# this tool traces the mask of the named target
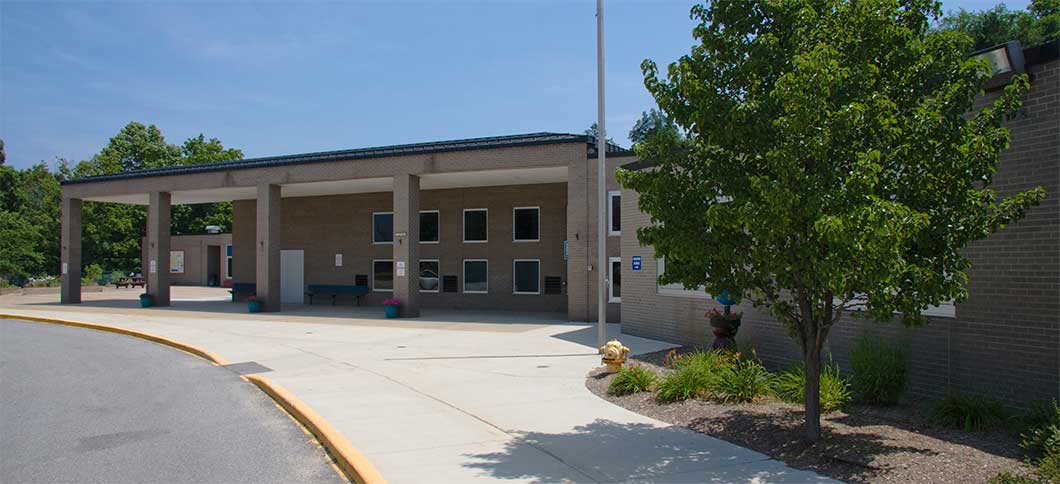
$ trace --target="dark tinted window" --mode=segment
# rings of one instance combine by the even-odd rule
[[[611,196],[610,200],[611,208],[610,232],[620,232],[621,204],[621,195],[616,194]]]
[[[488,216],[486,210],[468,210],[464,212],[464,241],[487,241],[487,232]]]
[[[373,290],[393,290],[393,261],[373,261]]]
[[[487,292],[488,286],[487,261],[464,261],[464,292]]]
[[[386,243],[393,242],[393,214],[389,213],[378,213],[373,215],[373,243]]]
[[[514,291],[520,293],[537,293],[540,291],[539,284],[539,261],[514,261]]]
[[[419,238],[420,242],[439,242],[439,212],[421,212],[420,217]]]
[[[514,240],[539,240],[539,209],[535,208],[518,208],[514,210]]]

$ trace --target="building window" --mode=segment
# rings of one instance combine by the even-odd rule
[[[419,260],[419,284],[421,292],[439,292],[440,286],[440,264],[438,260]]]
[[[621,303],[621,257],[609,257],[609,281],[608,302],[613,303]]]
[[[440,219],[440,213],[436,210],[421,211],[419,215],[419,239],[420,243],[439,243]]]
[[[372,273],[372,287],[373,291],[382,292],[393,292],[393,260],[373,260]]]
[[[487,242],[488,238],[488,209],[465,209],[463,212],[463,230],[464,234],[463,241],[467,243],[478,243]]]
[[[540,261],[535,259],[517,259],[513,261],[513,280],[514,294],[540,294]]]
[[[463,265],[464,293],[471,293],[484,294],[488,292],[488,261],[481,259],[476,260],[464,260]]]
[[[621,217],[621,192],[617,191],[612,191],[608,193],[609,209],[609,224],[608,231],[610,236],[617,236],[621,235],[620,219]]]
[[[513,240],[517,242],[535,242],[539,241],[539,232],[540,212],[539,207],[517,207],[513,209]]]
[[[712,297],[705,292],[705,288],[701,287],[693,290],[685,289],[683,285],[679,283],[661,284],[657,284],[657,293],[661,295],[682,297],[686,297],[710,299]],[[661,277],[665,272],[665,268],[666,264],[663,258],[656,259],[657,277]]]
[[[225,273],[224,275],[225,279],[231,279],[233,272],[233,261],[232,263],[233,246],[229,243],[226,247],[226,260]]]
[[[393,212],[379,212],[372,214],[373,224],[373,244],[393,244]]]

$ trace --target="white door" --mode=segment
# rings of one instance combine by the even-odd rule
[[[281,280],[281,303],[287,303],[302,304],[304,301],[304,250],[281,250],[280,272]]]

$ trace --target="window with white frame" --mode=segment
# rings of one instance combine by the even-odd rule
[[[463,261],[463,293],[484,294],[488,293],[488,264],[487,260],[481,259],[468,259]]]
[[[419,280],[420,292],[428,292],[435,293],[440,292],[441,281],[440,278],[440,264],[439,260],[419,260]]]
[[[540,259],[517,259],[513,261],[513,294],[540,294]]]
[[[609,257],[609,279],[608,302],[613,303],[621,303],[621,257]]]
[[[681,283],[657,284],[657,293],[661,295],[681,297],[688,297],[709,299],[711,296],[705,292],[704,288],[691,289],[685,289]],[[657,271],[656,276],[659,277],[665,274],[665,268],[666,264],[664,258],[656,258],[656,265]]]
[[[536,242],[540,240],[540,211],[539,207],[515,207],[513,210],[513,241],[518,242]]]
[[[621,226],[620,222],[621,214],[621,191],[610,191],[608,194],[608,207],[609,219],[608,233],[612,236],[617,236],[621,235]]]
[[[230,244],[226,244],[226,260],[225,273],[224,275],[225,279],[231,279],[233,272],[233,246]]]
[[[419,239],[420,243],[435,244],[439,242],[440,238],[440,212],[437,210],[429,210],[425,211],[421,211],[419,217]]]
[[[394,287],[393,260],[373,260],[372,269],[372,290],[378,292],[392,292]]]
[[[480,243],[487,242],[488,238],[488,209],[465,209],[463,212],[463,241],[466,243]]]
[[[372,214],[373,240],[373,244],[393,244],[393,212],[377,212]]]

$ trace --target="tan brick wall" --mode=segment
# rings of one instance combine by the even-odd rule
[[[969,286],[970,300],[956,307],[956,318],[933,317],[927,327],[908,329],[898,323],[880,324],[845,318],[833,330],[827,350],[846,368],[849,350],[858,338],[869,334],[908,346],[911,355],[910,396],[940,397],[950,390],[990,395],[1016,405],[1060,396],[1060,61],[1029,68],[1033,83],[1020,116],[1009,124],[1012,136],[1011,148],[1003,153],[993,188],[1002,196],[1041,185],[1049,193],[1042,205],[1028,211],[1026,218],[970,246],[967,251],[973,262]],[[648,217],[637,210],[635,193],[624,191],[623,218],[627,231],[622,243],[623,263],[628,263],[635,254],[643,257],[643,270],[634,272],[623,266],[623,331],[630,334],[689,344],[706,344],[713,339],[702,313],[717,304],[705,298],[675,297],[658,294],[656,282],[656,264],[652,249],[639,246],[632,229],[648,224]],[[776,369],[800,359],[798,345],[773,317],[747,307],[738,340],[755,347],[759,357]]]
[[[488,259],[489,294],[437,293],[421,293],[422,307],[475,308],[561,312],[567,310],[566,295],[513,295],[512,259],[540,259],[542,288],[544,276],[565,277],[563,245],[566,223],[566,183],[438,190],[421,191],[421,210],[440,210],[440,243],[420,245],[420,259],[439,259],[442,275],[456,275],[463,286],[462,264],[464,259]],[[371,276],[371,260],[393,258],[392,245],[373,244],[371,234],[372,212],[390,212],[393,204],[392,192],[311,197],[283,198],[282,249],[303,249],[306,284],[322,283],[354,284],[356,274]],[[254,234],[254,201],[241,201],[234,204],[234,263],[237,281],[254,281],[254,259],[242,254],[253,254]],[[540,207],[540,242],[513,242],[513,207]],[[463,243],[463,209],[488,208],[488,243]],[[391,293],[372,293],[366,300],[371,304],[378,304]],[[343,253],[343,267],[335,267],[335,253]]]
[[[205,286],[208,282],[207,266],[208,262],[206,256],[208,246],[219,246],[220,259],[219,264],[219,279],[223,281],[225,260],[225,245],[232,243],[232,234],[203,234],[199,235],[175,235],[170,237],[170,251],[176,251],[180,250],[184,251],[185,265],[185,270],[184,274],[176,273],[170,273],[170,284],[175,285],[194,285]],[[145,264],[148,259],[146,237],[142,237],[141,242],[141,259]],[[146,268],[141,268],[142,273],[147,274]]]
[[[568,219],[567,236],[569,243],[568,317],[574,321],[596,321],[597,309],[597,226],[596,222],[597,204],[596,190],[597,186],[598,159],[583,159],[573,162],[569,169],[567,190],[568,204],[567,215]],[[608,191],[621,189],[614,175],[619,166],[635,161],[636,157],[621,157],[613,156],[605,158],[608,168],[606,179]],[[621,236],[607,236],[607,257],[619,257],[621,253]],[[607,307],[607,321],[612,322],[621,322],[621,304],[609,303]],[[594,271],[588,272],[589,265],[594,266]]]

